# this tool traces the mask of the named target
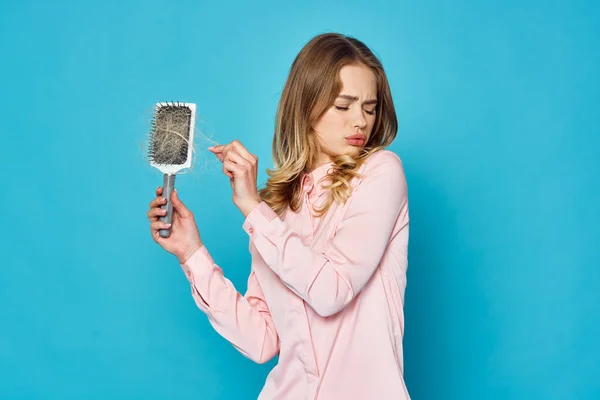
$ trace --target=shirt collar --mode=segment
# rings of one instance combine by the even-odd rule
[[[314,194],[320,197],[327,190],[323,186],[323,184],[328,184],[327,174],[332,171],[332,167],[334,163],[330,161],[316,168],[309,173],[304,173],[303,177],[302,186],[304,192],[309,193],[314,189]]]

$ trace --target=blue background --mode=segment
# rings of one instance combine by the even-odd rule
[[[260,158],[259,185],[266,181],[275,109],[292,60],[304,44],[316,34],[333,30],[360,38],[379,55],[389,76],[399,120],[399,134],[391,149],[404,159],[411,206],[410,261],[406,299],[405,378],[413,399],[600,399],[600,254],[599,248],[600,54],[599,2],[592,1],[500,1],[383,1],[287,4],[283,2],[122,1],[118,2],[2,2],[0,9],[0,154],[3,166],[4,200],[0,278],[0,399],[255,399],[275,361],[256,366],[215,333],[193,302],[188,284],[175,258],[152,242],[145,213],[162,176],[143,157],[154,102],[170,100],[198,103],[198,130],[211,139],[196,138],[197,163],[192,173],[176,178],[180,195],[196,215],[204,243],[227,275],[243,293],[249,271],[248,237],[241,227],[243,216],[232,203],[230,184],[206,146],[238,139]]]

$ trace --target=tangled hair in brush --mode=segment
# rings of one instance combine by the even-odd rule
[[[178,103],[166,103],[157,109],[155,116],[152,122],[152,138],[149,150],[149,156],[151,160],[159,164],[172,164],[177,165],[184,164],[186,161],[190,144],[189,139],[189,134],[192,117],[192,110],[188,107]]]
[[[329,175],[330,183],[326,187],[330,189],[329,196],[323,207],[316,211],[316,215],[323,216],[334,202],[343,203],[350,197],[352,190],[349,180],[359,175],[357,171],[370,155],[390,145],[395,138],[397,131],[397,119],[388,81],[381,62],[365,44],[355,38],[335,33],[325,33],[312,38],[301,50],[295,59],[284,87],[277,111],[272,149],[275,169],[267,169],[268,179],[265,187],[259,190],[259,195],[279,216],[289,207],[293,212],[298,211],[302,203],[302,180],[303,174],[312,170],[317,159],[319,148],[313,126],[332,105],[342,89],[339,73],[344,66],[357,65],[370,68],[376,76],[377,92],[376,118],[371,135],[358,157],[354,158],[348,155],[342,155],[333,159],[332,171]]]

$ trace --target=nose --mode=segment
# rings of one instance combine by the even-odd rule
[[[366,127],[367,123],[364,113],[366,112],[361,108],[360,109],[359,107],[357,112],[356,110],[353,116],[353,127],[362,129]]]

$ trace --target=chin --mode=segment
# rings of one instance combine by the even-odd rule
[[[355,157],[359,156],[362,150],[362,148],[351,146],[351,147],[343,152],[340,153],[343,154],[353,157]]]

